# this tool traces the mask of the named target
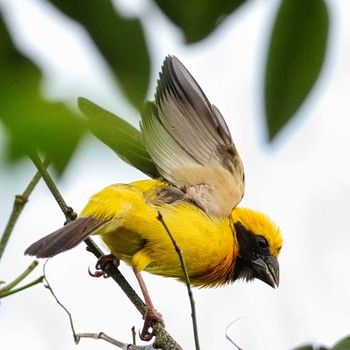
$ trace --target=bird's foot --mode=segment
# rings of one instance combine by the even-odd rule
[[[159,323],[165,328],[165,324],[161,314],[155,309],[153,308],[147,307],[147,309],[146,313],[144,317],[144,325],[142,331],[139,335],[141,340],[146,341],[147,341],[151,340],[154,335],[155,335],[153,329],[151,332],[150,330],[152,327],[152,322],[155,321]]]
[[[104,255],[99,258],[95,266],[96,271],[95,272],[91,272],[89,267],[88,273],[89,271],[90,276],[95,277],[101,277],[108,278],[109,276],[104,270],[108,264],[112,264],[116,266],[117,267],[119,266],[120,260],[112,254],[107,254],[109,255]]]

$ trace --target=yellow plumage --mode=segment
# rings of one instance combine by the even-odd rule
[[[92,196],[89,202],[80,214],[80,218],[88,217],[107,222],[92,233],[100,236],[113,255],[133,266],[135,270],[140,271],[144,270],[162,276],[174,277],[183,280],[183,272],[180,266],[179,259],[174,247],[163,226],[157,218],[159,211],[183,253],[190,278],[192,284],[200,287],[221,285],[233,281],[234,265],[236,258],[239,254],[239,248],[234,232],[233,222],[239,221],[244,222],[247,228],[266,235],[271,244],[272,253],[277,256],[282,243],[279,229],[263,214],[252,211],[248,209],[236,208],[232,213],[232,219],[228,217],[217,217],[209,216],[196,206],[188,202],[181,201],[170,204],[160,202],[156,200],[158,189],[170,186],[166,183],[158,180],[143,180],[126,185],[122,184],[112,185]]]
[[[261,212],[250,209],[237,207],[232,211],[231,215],[234,222],[240,222],[244,225],[247,230],[256,234],[263,235],[268,241],[270,247],[271,253],[275,258],[279,256],[283,241],[281,234],[280,228],[265,214]]]
[[[104,242],[110,249],[112,254],[130,264],[138,271],[145,270],[155,274],[183,279],[183,273],[181,269],[178,256],[170,239],[163,226],[156,217],[160,211],[173,236],[183,252],[192,283],[197,284],[197,280],[212,271],[221,263],[227,260],[231,266],[233,256],[237,256],[237,246],[234,242],[228,218],[209,217],[201,210],[192,204],[184,202],[158,205],[146,202],[152,197],[159,186],[164,186],[163,182],[155,180],[147,180],[133,183],[129,185],[118,185],[110,186],[93,196],[88,204],[82,212],[80,216],[91,216],[99,220],[112,219],[109,223],[97,231]],[[208,281],[202,285],[220,284],[215,279]]]

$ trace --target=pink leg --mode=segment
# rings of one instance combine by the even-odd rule
[[[148,331],[151,327],[154,320],[160,323],[163,327],[165,326],[164,321],[161,314],[155,309],[152,302],[146,286],[141,274],[141,272],[134,269],[134,272],[140,286],[142,294],[143,294],[145,300],[146,308],[147,308],[146,313],[144,317],[144,324],[141,334],[140,332],[140,337],[141,339],[146,341],[150,340],[153,336],[153,332]]]

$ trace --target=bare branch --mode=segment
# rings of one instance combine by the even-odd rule
[[[124,343],[112,338],[101,331],[100,333],[81,333],[77,334],[78,340],[78,342],[81,338],[85,338],[100,339],[104,340],[111,344],[116,346],[123,350],[154,350],[158,349],[154,347],[153,344],[143,346],[139,346],[132,344]]]
[[[65,216],[67,221],[68,222],[72,221],[76,219],[77,215],[73,210],[72,208],[67,205],[51,177],[47,171],[47,170],[37,153],[33,153],[28,157],[30,157],[32,161],[37,168],[42,177],[49,189],[52,194],[56,200],[61,209]]]

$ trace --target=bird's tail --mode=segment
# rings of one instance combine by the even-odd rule
[[[68,250],[76,246],[99,228],[106,223],[106,221],[102,221],[89,217],[81,217],[69,223],[61,228],[42,238],[28,247],[25,252],[26,255],[36,256],[38,258],[49,258]]]

